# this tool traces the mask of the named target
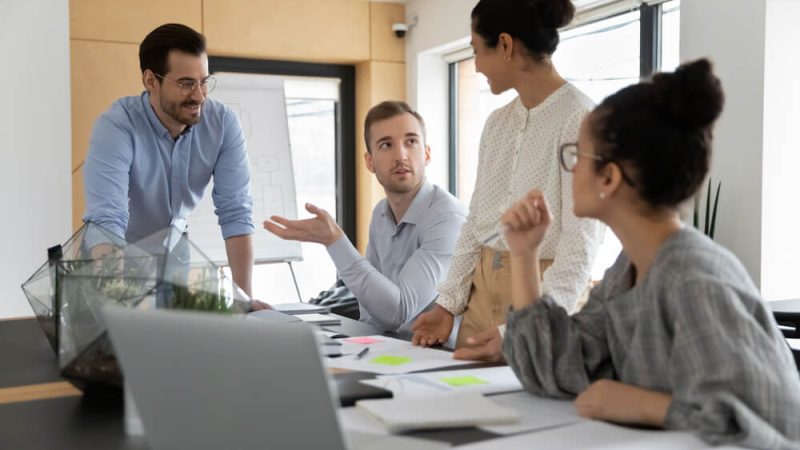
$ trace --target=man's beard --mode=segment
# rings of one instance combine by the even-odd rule
[[[393,168],[385,179],[379,181],[386,191],[397,194],[403,194],[414,191],[417,187],[421,180],[415,176],[416,172],[407,167],[403,166],[404,169],[409,170],[409,174],[411,175],[411,180],[403,182],[393,180],[393,174],[399,167]]]
[[[202,104],[191,100],[184,101],[179,103],[175,102],[164,102],[162,99],[162,109],[171,117],[178,122],[190,126],[199,122],[202,114]],[[188,115],[181,115],[181,108],[185,106],[193,106],[198,104],[200,108],[196,116]]]

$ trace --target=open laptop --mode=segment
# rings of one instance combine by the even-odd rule
[[[205,313],[133,310],[108,307],[104,312],[107,327],[126,380],[138,409],[148,442],[154,449],[247,449],[264,448],[287,449],[437,448],[448,447],[440,443],[396,436],[383,437],[379,440],[355,433],[342,434],[328,378],[321,361],[312,327],[303,323],[286,324],[247,320]]]

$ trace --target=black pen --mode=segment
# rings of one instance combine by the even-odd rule
[[[365,347],[355,355],[355,359],[360,359],[365,356],[368,352],[369,351],[369,347]]]

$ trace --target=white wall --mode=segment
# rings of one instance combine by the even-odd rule
[[[800,253],[800,178],[797,174],[800,169],[800,148],[797,131],[800,120],[800,58],[797,50],[800,46],[800,0],[769,0],[767,4],[766,16],[764,102],[763,186],[761,287],[763,296],[770,300],[800,298],[799,270],[797,261]]]
[[[742,261],[756,284],[760,283],[761,252],[762,168],[764,71],[765,5],[764,0],[684,0],[681,4],[680,53],[682,62],[707,56],[713,63],[726,95],[724,110],[715,128],[711,177],[722,182],[717,221],[716,240],[734,252]]]
[[[0,199],[5,216],[0,222],[0,238],[2,242],[2,257],[0,261],[0,318],[31,315],[31,310],[19,286],[46,260],[46,248],[69,238],[71,228],[71,154],[69,40],[68,0],[38,0],[34,1],[0,0],[0,50],[4,63],[0,75],[5,104],[0,109],[0,151],[4,160],[3,175],[0,179]]]
[[[800,61],[797,57],[797,49],[800,45],[800,3],[796,0],[683,0],[681,7],[681,60],[685,61],[706,55],[713,61],[726,93],[725,109],[716,127],[711,176],[722,181],[716,240],[729,248],[740,258],[767,301],[800,296],[800,286],[797,282],[797,258],[800,253],[800,233],[796,230],[800,219],[797,196],[800,192],[800,178],[796,175],[800,162],[796,132],[800,117]]]
[[[442,59],[442,55],[467,44],[469,40],[470,30],[470,12],[478,0],[409,0],[406,4],[406,22],[413,22],[415,18],[417,23],[406,36],[406,68],[407,94],[409,101],[420,113],[426,121],[428,132],[428,142],[432,148],[432,161],[427,170],[428,177],[435,183],[447,189],[448,183],[447,171],[448,165],[448,66]]]

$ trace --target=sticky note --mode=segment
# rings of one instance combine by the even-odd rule
[[[383,355],[374,358],[370,360],[370,363],[386,365],[397,366],[408,363],[412,361],[412,359],[408,357],[396,356],[387,355]]]
[[[359,338],[354,338],[346,339],[345,341],[347,342],[367,345],[376,343],[383,342],[382,340],[368,337],[357,337]]]
[[[440,378],[440,382],[441,381],[451,386],[456,387],[475,385],[482,385],[489,384],[488,381],[479,378],[474,376],[468,375],[470,376],[461,376]]]

